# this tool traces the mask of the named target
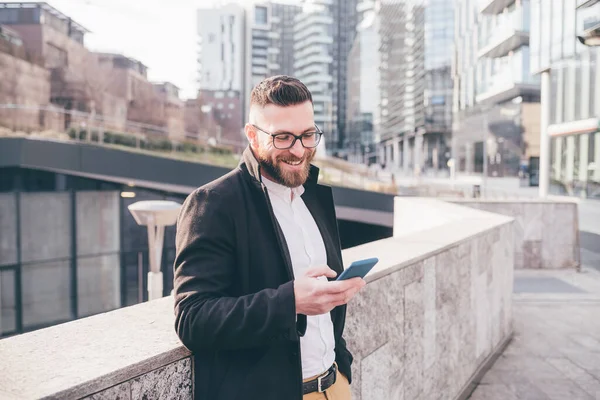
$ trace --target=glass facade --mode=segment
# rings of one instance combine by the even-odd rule
[[[531,62],[544,56],[535,45],[541,31],[532,32],[532,24],[539,15],[539,3],[535,12],[535,1],[524,0],[508,2],[497,2],[494,6],[482,7],[482,2],[471,0],[457,0],[455,4],[457,11],[455,18],[455,50],[453,74],[454,94],[452,152],[459,172],[479,173],[484,171],[484,159],[488,160],[487,171],[490,176],[516,176],[520,166],[539,155],[539,146],[533,136],[539,136],[539,116],[534,119],[532,113],[539,112],[540,78],[531,74]],[[548,25],[546,35],[551,33]],[[487,158],[483,153],[485,147]]]
[[[452,118],[452,82],[451,69],[454,39],[454,3],[443,0],[429,0],[425,9],[425,57],[426,83],[425,102],[426,108],[425,127],[428,132],[434,132],[447,133],[451,132]]]
[[[549,70],[550,76],[550,123],[549,130],[551,137],[551,191],[556,194],[593,198],[600,198],[600,147],[599,143],[600,99],[600,49],[583,45],[577,39],[577,35],[581,35],[584,30],[600,22],[600,1],[595,4],[578,2],[571,0],[532,0],[531,69],[533,73]],[[578,3],[589,6],[577,8]]]
[[[16,168],[0,168],[0,271],[0,337],[9,336],[108,311],[147,300],[148,249],[146,228],[137,224],[127,209],[128,205],[141,200],[173,200],[181,203],[185,196],[130,187],[123,185],[44,171]],[[165,231],[165,245],[162,262],[164,295],[172,290],[175,227],[167,227]],[[135,198],[127,198],[120,195],[122,191],[135,192]]]
[[[583,134],[558,136],[551,137],[551,153],[552,157],[551,170],[551,184],[550,189],[552,193],[557,194],[600,199],[600,132],[592,132]]]

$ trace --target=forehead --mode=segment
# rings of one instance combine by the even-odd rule
[[[262,128],[270,132],[283,131],[295,133],[300,133],[310,128],[314,128],[314,113],[312,103],[308,101],[303,103],[286,107],[282,107],[272,104],[270,104],[262,108],[257,106],[254,110],[257,124]]]

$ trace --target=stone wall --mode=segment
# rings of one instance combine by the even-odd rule
[[[380,263],[367,277],[368,284],[349,305],[345,335],[350,349],[355,358],[353,369],[353,400],[406,399],[453,399],[468,389],[469,382],[480,367],[507,339],[512,331],[511,299],[513,280],[513,228],[510,219],[449,205],[457,213],[463,212],[468,217],[433,228],[349,249],[344,254],[345,261],[378,255]],[[396,209],[406,207],[419,200],[396,199]],[[427,206],[444,208],[442,202],[433,200]]]
[[[192,399],[192,361],[189,352],[181,345],[174,331],[173,299],[169,297],[134,306],[17,336],[0,340],[0,352],[3,361],[0,365],[0,399],[35,399],[40,398],[63,399],[170,399]]]
[[[49,72],[42,67],[14,55],[0,52],[0,104],[15,104],[31,106],[47,106],[50,100],[50,87]],[[51,118],[45,118],[46,113],[33,107],[32,108],[8,109],[4,108],[0,109],[0,125],[12,130],[35,131],[58,128],[52,122]]]
[[[513,217],[515,221],[515,268],[520,269],[528,268],[545,269],[578,268],[580,264],[578,209],[577,203],[572,201],[528,200],[451,200],[455,203],[470,207]]]
[[[513,272],[513,220],[507,217],[433,200],[428,206],[452,209],[460,218],[447,220],[444,224],[343,250],[345,266],[358,259],[377,256],[381,261],[367,276],[368,285],[349,304],[345,337],[355,360],[353,366],[353,400],[429,399],[451,399],[467,395],[474,376],[512,334],[511,303]],[[161,398],[191,399],[193,386],[190,353],[181,345],[174,331],[173,298],[168,297],[10,338],[0,340],[0,398],[17,398],[128,399]],[[407,207],[420,199],[396,199],[396,208]]]

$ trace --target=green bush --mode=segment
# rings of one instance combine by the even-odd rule
[[[136,147],[136,139],[134,136],[128,135],[107,131],[104,134],[104,142],[109,143],[130,147]]]
[[[148,138],[146,142],[146,146],[145,148],[149,150],[168,151],[172,151],[172,143],[167,139],[152,139]]]

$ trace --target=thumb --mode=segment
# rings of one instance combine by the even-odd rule
[[[316,277],[325,276],[329,278],[333,278],[337,276],[337,273],[326,265],[324,265],[320,266],[312,267],[306,270],[305,275],[305,276],[310,277]]]

